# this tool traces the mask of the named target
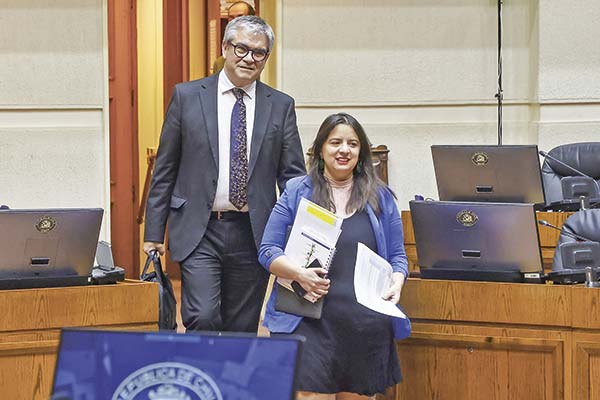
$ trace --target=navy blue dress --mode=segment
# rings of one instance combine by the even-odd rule
[[[401,381],[400,367],[396,350],[391,317],[373,311],[358,303],[354,291],[354,271],[358,241],[376,252],[376,241],[367,212],[363,211],[344,220],[340,237],[336,246],[337,251],[329,271],[331,283],[329,292],[324,301],[321,319],[303,318],[295,333],[306,337],[306,343],[302,353],[299,374],[299,390],[322,393],[351,392],[369,396],[385,392],[386,388]]]

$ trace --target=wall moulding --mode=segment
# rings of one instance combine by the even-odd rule
[[[33,109],[21,108],[19,109],[6,109],[0,110],[0,128],[38,128],[83,127],[87,128],[92,127],[104,127],[104,113],[102,108],[76,109]]]

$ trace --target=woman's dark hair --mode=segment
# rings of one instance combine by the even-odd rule
[[[362,211],[368,203],[378,214],[380,210],[378,193],[381,188],[386,187],[385,183],[376,175],[371,156],[371,144],[363,128],[355,118],[345,113],[337,113],[329,116],[324,120],[319,129],[311,148],[311,153],[308,160],[308,174],[311,179],[313,188],[312,201],[330,210],[335,212],[335,206],[332,200],[331,188],[323,175],[322,147],[326,142],[332,130],[338,125],[344,124],[349,126],[355,131],[360,143],[359,160],[353,172],[354,176],[351,194],[345,212]]]

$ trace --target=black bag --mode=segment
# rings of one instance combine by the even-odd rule
[[[276,298],[275,310],[320,320],[322,311],[324,297],[322,297],[313,303],[304,298],[306,292],[297,281],[292,281],[291,285],[294,291],[288,289],[275,282]],[[316,259],[305,268],[312,268],[321,267],[321,263]]]
[[[156,282],[159,286],[159,329],[164,330],[177,330],[176,315],[176,300],[172,284],[166,273],[163,270],[161,264],[160,257],[157,251],[151,251],[146,261],[144,268],[140,277],[141,280],[147,282]],[[147,273],[150,264],[154,264],[154,271]]]
[[[288,289],[275,282],[276,300],[275,309],[290,314],[307,317],[315,319],[320,319],[321,317],[323,302],[323,298],[320,298],[317,302],[313,303],[305,299],[295,292]]]

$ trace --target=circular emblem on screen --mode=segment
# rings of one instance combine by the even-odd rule
[[[483,152],[477,152],[472,155],[471,160],[475,165],[479,166],[483,166],[487,164],[489,160],[489,158],[487,154]]]
[[[466,227],[470,227],[476,224],[478,219],[477,215],[473,212],[469,210],[463,210],[458,213],[456,218],[459,223]]]
[[[113,394],[112,400],[213,400],[223,400],[222,394],[214,380],[207,374],[201,370],[183,363],[171,362],[165,362],[148,365],[133,372],[121,382]]]
[[[38,231],[44,233],[46,233],[52,231],[56,226],[56,220],[51,217],[48,216],[44,216],[39,220],[35,226]]]

